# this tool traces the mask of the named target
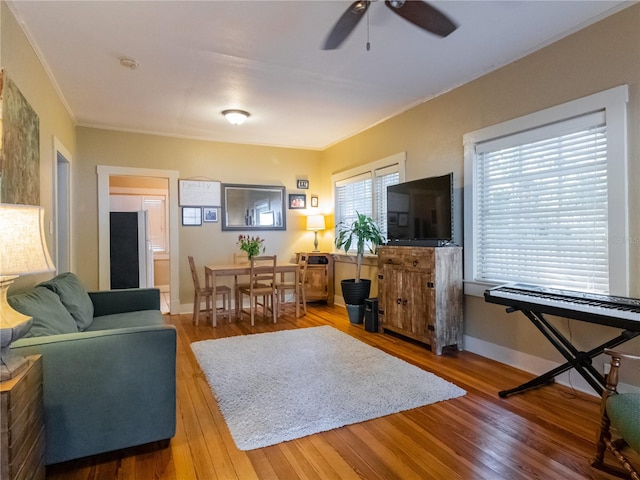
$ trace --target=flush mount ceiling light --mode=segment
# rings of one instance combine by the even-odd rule
[[[222,111],[222,113],[229,122],[233,125],[240,125],[245,122],[245,120],[251,115],[247,112],[242,110],[232,109],[228,110]]]

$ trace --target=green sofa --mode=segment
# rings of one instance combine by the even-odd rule
[[[33,324],[27,335],[12,344],[11,350],[20,355],[42,354],[46,442],[45,464],[51,464],[157,441],[165,445],[176,433],[176,328],[166,324],[160,309],[160,298],[158,289],[139,289],[87,292],[73,273],[64,273],[25,292],[10,295],[8,300],[14,309],[33,317]]]

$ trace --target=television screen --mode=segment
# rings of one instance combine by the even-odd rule
[[[387,187],[387,234],[390,244],[407,244],[424,242],[428,245],[431,241],[436,246],[440,241],[445,242],[452,240],[452,192],[453,172],[446,175],[421,179]]]

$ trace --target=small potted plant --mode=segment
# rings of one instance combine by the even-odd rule
[[[238,245],[240,246],[240,250],[246,252],[249,260],[263,252],[264,254],[265,248],[263,244],[264,239],[256,236],[255,237],[251,237],[247,235],[242,235],[242,234],[238,236],[237,246]]]
[[[376,252],[378,245],[384,243],[385,239],[378,226],[371,217],[356,212],[357,218],[351,225],[347,225],[342,222],[338,225],[338,234],[335,240],[336,247],[348,253],[354,241],[356,246],[356,274],[354,279],[345,279],[341,281],[343,297],[352,323],[361,323],[364,315],[364,300],[370,296],[371,279],[361,279],[361,269],[363,256],[366,248],[372,253]]]

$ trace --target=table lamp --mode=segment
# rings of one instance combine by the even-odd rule
[[[319,252],[318,247],[318,237],[317,233],[321,230],[325,230],[325,219],[324,215],[308,215],[307,218],[307,230],[314,231],[315,236],[314,239],[314,248],[313,252]]]
[[[19,275],[49,272],[54,270],[54,266],[48,252],[44,235],[44,210],[38,206],[0,204],[0,339],[1,381],[11,378],[27,366],[26,358],[11,353],[9,347],[12,342],[22,337],[31,328],[32,318],[15,311],[7,302],[7,289]]]

